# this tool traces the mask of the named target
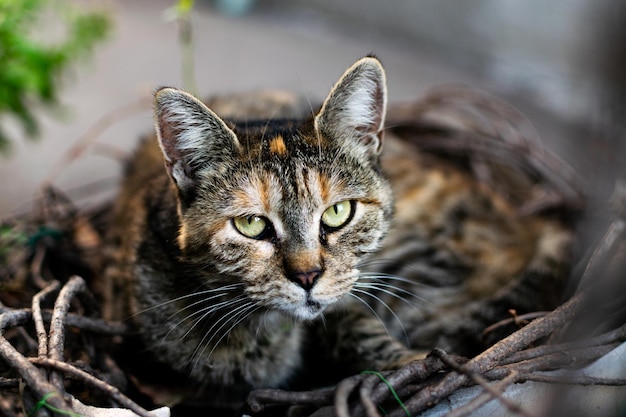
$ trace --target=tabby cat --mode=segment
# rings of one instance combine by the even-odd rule
[[[559,284],[566,267],[571,237],[568,230],[556,221],[536,216],[523,216],[503,198],[456,167],[419,152],[416,147],[388,134],[382,142],[387,103],[385,71],[376,57],[363,57],[344,73],[315,116],[253,120],[242,113],[224,119],[188,93],[170,87],[155,93],[156,140],[145,141],[131,159],[116,206],[111,236],[117,251],[108,274],[124,291],[127,309],[146,349],[157,363],[180,375],[193,390],[189,395],[217,407],[238,407],[250,389],[262,387],[294,388],[312,384],[319,371],[341,370],[344,374],[370,369],[394,369],[413,360],[435,345],[465,355],[484,347],[481,333],[487,325],[509,316],[508,309],[524,312],[547,307],[550,301],[542,290]]]

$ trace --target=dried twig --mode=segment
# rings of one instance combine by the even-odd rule
[[[520,315],[514,314],[513,317],[508,318],[495,323],[487,327],[483,332],[483,336],[484,336],[492,332],[498,328],[513,323],[521,327],[526,324],[531,320],[544,316],[549,312],[541,311]]]
[[[252,412],[257,413],[263,411],[268,404],[291,404],[310,405],[319,407],[326,405],[331,404],[334,396],[335,388],[329,388],[312,391],[302,392],[287,391],[275,389],[262,389],[251,392],[247,399],[247,404]]]
[[[483,373],[497,366],[499,361],[513,353],[524,348],[542,337],[546,336],[556,329],[574,317],[585,297],[579,293],[553,312],[532,322],[526,327],[506,338],[498,342],[481,354],[470,360],[465,366],[468,372]],[[460,375],[453,373],[445,376],[441,382],[418,393],[404,404],[412,414],[416,414],[432,405],[440,399],[448,396],[453,392],[467,383],[470,378],[466,375]],[[389,415],[393,417],[402,416],[401,412],[397,411]]]
[[[102,319],[87,317],[73,313],[68,313],[66,319],[67,317],[66,325],[72,327],[92,333],[96,334],[113,336],[116,335],[124,335],[128,330],[126,323],[111,321],[107,321]],[[21,311],[29,313],[33,313],[31,309],[15,309],[0,307],[0,314],[8,312],[16,312]],[[44,310],[40,312],[44,323],[50,323],[53,314],[50,311]]]
[[[567,351],[552,353],[547,355],[516,363],[498,366],[482,374],[489,379],[499,379],[504,377],[512,370],[516,370],[520,372],[528,372],[552,370],[575,367],[587,364],[605,355],[619,345],[617,343],[608,345],[589,347],[577,350],[573,349]]]
[[[531,381],[556,384],[580,385],[585,386],[596,385],[619,386],[626,386],[626,378],[603,378],[584,375],[577,375],[573,376],[565,375],[550,375],[538,373],[519,373],[517,377],[518,382]]]
[[[429,356],[423,360],[411,362],[398,370],[387,378],[388,381],[393,388],[397,390],[399,388],[406,385],[411,381],[421,381],[438,372],[446,369],[446,365],[438,358],[434,356]],[[390,397],[390,389],[384,384],[379,384],[377,388],[373,390],[371,397],[374,402],[380,403]],[[463,363],[467,361],[465,358],[457,357],[453,359],[458,363]]]
[[[379,376],[371,376],[365,379],[361,384],[359,390],[360,406],[362,406],[365,413],[368,417],[380,417],[380,413],[378,411],[376,403],[372,400],[371,395],[372,390],[380,381]]]
[[[477,411],[481,407],[495,398],[491,391],[503,394],[506,389],[507,388],[514,383],[518,382],[519,378],[519,373],[516,371],[511,371],[506,377],[491,385],[490,386],[490,390],[479,395],[463,406],[446,414],[445,417],[463,417],[471,414]]]
[[[65,326],[67,314],[71,300],[76,294],[85,290],[85,283],[83,279],[77,276],[73,276],[63,287],[55,303],[50,325],[50,332],[48,346],[48,357],[53,360],[58,361],[62,361],[63,357],[65,338]],[[56,373],[51,373],[51,381],[57,388],[59,392],[63,392],[63,381],[62,376]]]
[[[41,310],[41,300],[43,299],[51,293],[58,290],[60,283],[54,280],[51,284],[36,294],[35,295],[32,300],[32,315],[35,326],[38,343],[38,357],[43,358],[47,357],[48,353],[48,335],[45,328]]]
[[[337,417],[350,417],[349,403],[348,399],[350,395],[353,391],[361,382],[366,376],[362,375],[356,375],[345,379],[338,384],[335,393],[335,410]]]
[[[600,346],[604,346],[620,342],[626,341],[626,325],[623,326],[599,336],[587,339],[576,340],[572,342],[568,343],[549,345],[550,344],[527,349],[513,354],[501,361],[500,365],[505,365],[535,358],[544,357],[549,354],[563,352],[568,352],[577,349],[581,349],[587,347]]]
[[[118,331],[125,330],[125,326],[116,326],[108,327],[100,320],[90,319],[69,314],[68,310],[71,299],[77,294],[85,289],[84,279],[74,276],[61,289],[52,313],[41,311],[40,300],[57,290],[59,286],[58,282],[54,282],[34,296],[32,302],[33,310],[1,308],[0,320],[0,356],[16,370],[37,398],[46,398],[47,404],[64,412],[71,413],[71,407],[64,401],[63,388],[64,377],[71,377],[78,378],[85,383],[99,389],[108,394],[110,398],[133,411],[140,416],[147,417],[151,414],[126,397],[116,388],[102,381],[83,371],[63,362],[63,355],[65,339],[65,329],[67,324],[81,324],[90,329],[111,332],[112,328]],[[37,358],[27,359],[16,350],[3,336],[5,328],[26,325],[31,319],[36,323],[36,329],[39,342]],[[45,377],[32,363],[44,366],[61,372],[52,372],[50,383]],[[50,321],[50,335],[49,340],[43,322]],[[4,384],[8,387],[15,387],[15,382]]]
[[[116,388],[86,372],[67,363],[57,360],[45,358],[31,358],[30,361],[35,364],[59,371],[65,376],[79,380],[86,384],[98,389],[109,396],[108,397],[142,417],[154,417],[149,412],[123,394]]]
[[[506,406],[508,411],[528,417],[532,417],[529,413],[524,410],[517,404],[502,396],[502,392],[508,385],[503,384],[503,386],[497,388],[489,384],[489,383],[485,378],[469,369],[466,365],[459,365],[446,354],[443,350],[435,348],[432,352],[435,356],[439,357],[441,360],[458,374],[462,374],[466,375],[479,385],[493,398],[497,398],[500,402]],[[507,380],[514,371],[501,381]],[[512,378],[511,383],[516,382]]]
[[[58,392],[55,386],[48,382],[37,368],[33,365],[6,340],[3,335],[6,328],[24,325],[31,319],[31,312],[19,311],[17,312],[7,312],[0,315],[0,356],[12,367],[17,371],[24,380],[31,391],[41,399],[53,393],[57,394],[48,397],[47,402],[52,406],[64,412],[71,413],[71,407],[65,402],[63,398]]]

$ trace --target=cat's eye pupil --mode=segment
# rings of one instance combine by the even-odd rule
[[[233,225],[238,232],[244,236],[254,239],[263,239],[268,236],[271,229],[271,223],[265,217],[254,215],[246,216],[235,217],[233,220]]]
[[[353,216],[354,210],[354,201],[346,200],[341,202],[334,204],[325,210],[321,218],[323,226],[329,231],[337,230],[349,222]]]

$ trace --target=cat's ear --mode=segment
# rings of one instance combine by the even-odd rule
[[[155,117],[155,125],[160,146],[163,153],[167,171],[183,195],[192,194],[198,181],[198,173],[207,169],[224,169],[221,165],[239,151],[239,142],[234,132],[220,118],[198,99],[183,91],[172,88],[162,88],[155,93],[154,105]]]
[[[387,100],[386,79],[384,70],[379,60],[373,57],[366,57],[361,59],[348,69],[330,92],[315,120],[315,126],[318,132],[332,140],[338,140],[351,149],[374,158],[380,153],[382,142],[382,133],[385,117]]]

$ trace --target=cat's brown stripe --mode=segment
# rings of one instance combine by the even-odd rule
[[[321,200],[326,203],[330,204],[331,189],[329,188],[331,187],[329,179],[324,175],[321,172],[317,171],[318,176],[319,190]]]

